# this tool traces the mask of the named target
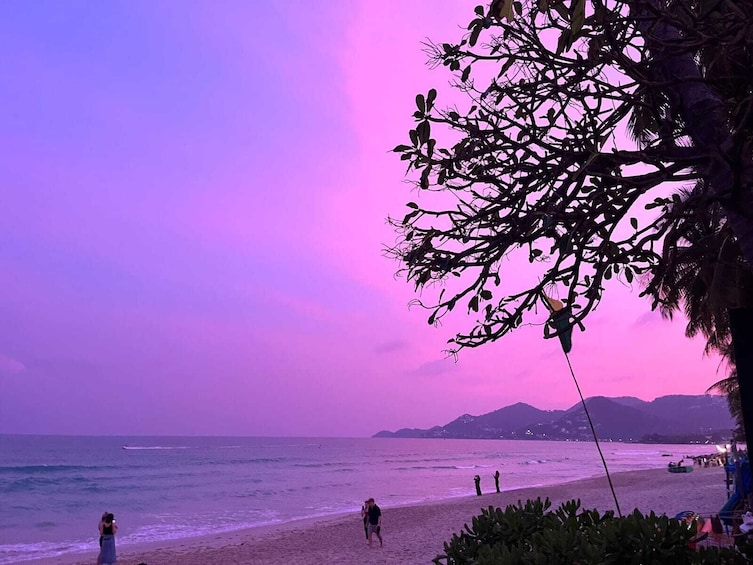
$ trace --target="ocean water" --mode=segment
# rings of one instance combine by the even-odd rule
[[[359,513],[363,499],[373,496],[384,511],[393,506],[475,494],[473,475],[480,474],[484,491],[494,490],[493,473],[498,469],[503,490],[560,483],[604,474],[594,443],[493,440],[482,440],[190,437],[122,437],[16,436],[0,435],[0,565],[82,551],[96,552],[98,543],[97,523],[104,510],[114,512],[119,525],[118,546],[208,534],[346,512]],[[664,467],[669,460],[715,452],[714,445],[658,445],[603,443],[602,447],[611,472]]]

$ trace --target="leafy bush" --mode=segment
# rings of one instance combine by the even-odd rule
[[[590,564],[641,565],[743,564],[750,562],[745,555],[732,548],[705,548],[693,549],[690,543],[696,533],[695,529],[675,519],[653,513],[646,516],[637,511],[622,518],[616,518],[611,510],[601,515],[597,510],[582,510],[580,501],[572,500],[551,511],[549,498],[542,502],[541,498],[507,506],[506,510],[490,507],[473,519],[471,527],[465,524],[465,530],[444,544],[444,553],[433,560],[434,564],[493,565],[586,565]]]

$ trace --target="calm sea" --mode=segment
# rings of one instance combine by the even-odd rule
[[[482,490],[493,490],[493,472],[499,469],[503,489],[559,483],[603,474],[595,444],[536,441],[292,438],[0,436],[0,565],[72,552],[97,550],[97,524],[103,511],[113,511],[119,524],[118,545],[208,534],[344,512],[358,513],[363,499],[374,496],[382,508],[412,503],[474,494],[473,475],[482,475]],[[714,446],[604,443],[602,447],[612,472],[662,467],[672,458],[714,452]]]

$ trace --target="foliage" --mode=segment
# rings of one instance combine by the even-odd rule
[[[389,253],[402,263],[401,272],[420,289],[438,282],[442,287],[435,302],[420,298],[414,302],[430,310],[429,323],[435,323],[461,303],[476,319],[474,328],[451,339],[453,351],[494,341],[525,322],[544,295],[562,295],[567,323],[558,325],[553,334],[582,321],[599,302],[607,280],[618,279],[628,284],[641,276],[652,290],[661,289],[657,267],[674,252],[695,222],[705,223],[714,206],[728,235],[732,233],[745,269],[753,263],[753,114],[750,110],[753,90],[753,4],[736,0],[672,0],[664,3],[651,0],[574,1],[571,11],[562,2],[543,0],[535,3],[495,2],[488,12],[477,6],[466,36],[458,43],[427,44],[431,65],[447,67],[467,107],[441,107],[436,89],[416,96],[415,127],[409,131],[409,143],[394,148],[405,162],[418,194],[403,218],[390,218],[399,238]],[[514,255],[528,258],[527,283],[520,288],[505,269]],[[685,200],[670,191],[679,184],[696,185],[694,196]],[[656,211],[661,221],[640,220],[643,208]],[[659,291],[653,294],[657,302],[674,299]]]
[[[743,415],[742,402],[736,369],[732,369],[729,375],[725,378],[718,381],[709,387],[707,392],[716,392],[726,396],[729,410],[736,423],[735,429],[733,431],[733,440],[738,441],[745,442],[745,429]]]
[[[491,506],[473,519],[470,528],[466,523],[465,530],[444,544],[444,553],[433,560],[435,564],[513,565],[632,564],[653,565],[732,564],[747,563],[746,557],[732,549],[701,548],[697,552],[688,544],[696,533],[694,528],[682,522],[652,513],[646,516],[637,511],[623,518],[616,518],[611,511],[601,514],[595,510],[581,510],[580,501],[573,500],[565,503],[552,512],[550,500],[535,499],[509,506],[504,510]]]
[[[726,356],[731,356],[731,338],[728,312],[730,308],[753,307],[753,274],[742,258],[739,247],[718,205],[711,205],[703,216],[691,212],[685,216],[683,208],[693,208],[692,202],[702,191],[697,189],[679,191],[680,201],[672,206],[676,226],[671,232],[672,239],[667,238],[664,243],[664,254],[661,261],[652,269],[652,277],[644,293],[650,295],[659,306],[664,315],[671,318],[674,312],[682,308],[688,320],[686,335],[692,337],[701,334],[707,338],[706,351],[714,350]]]
[[[712,204],[704,216],[691,213],[685,217],[681,210],[701,192],[697,186],[694,190],[679,190],[680,202],[673,204],[678,219],[677,226],[672,232],[675,240],[665,240],[662,260],[651,270],[651,279],[643,293],[652,297],[665,317],[672,318],[675,312],[683,310],[688,322],[685,333],[690,338],[700,334],[706,338],[706,352],[714,351],[722,355],[731,369],[730,375],[708,388],[727,396],[730,411],[737,422],[736,437],[744,437],[742,407],[736,372],[729,317],[729,308],[753,308],[753,274],[743,260],[735,238],[718,205]]]

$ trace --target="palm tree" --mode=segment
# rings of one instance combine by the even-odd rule
[[[738,380],[736,370],[731,369],[729,376],[715,383],[708,388],[706,393],[717,392],[726,396],[730,413],[735,420],[736,426],[732,433],[736,441],[744,441],[745,431],[742,415],[742,406]]]
[[[651,296],[663,315],[671,319],[675,312],[684,312],[687,319],[686,336],[691,337],[701,334],[706,338],[706,353],[717,352],[724,358],[730,371],[728,376],[707,389],[726,394],[731,412],[742,431],[742,406],[732,343],[729,309],[753,307],[753,263],[747,243],[743,252],[738,238],[746,231],[740,229],[740,219],[730,212],[730,207],[750,199],[749,193],[743,197],[743,177],[736,173],[727,176],[719,170],[709,171],[693,189],[682,189],[665,221],[679,216],[682,220],[667,237],[662,261],[649,274],[649,282],[644,294]],[[753,58],[750,42],[753,27],[746,25],[740,42],[729,41],[729,33],[752,15],[753,4],[744,2],[700,3],[689,0],[675,0],[672,10],[678,21],[693,22],[685,31],[687,38],[695,32],[708,39],[695,54],[671,49],[672,41],[661,41],[674,33],[670,25],[647,30],[648,41],[658,40],[652,47],[662,76],[678,76],[678,66],[686,65],[698,80],[692,86],[666,89],[650,85],[636,93],[638,102],[629,122],[630,131],[639,143],[645,144],[657,139],[665,145],[683,145],[689,142],[696,147],[707,147],[715,132],[735,132],[737,148],[727,162],[727,167],[741,167],[750,156],[753,143],[753,114],[750,110],[750,92],[749,71]],[[706,98],[712,111],[706,115],[690,112],[690,99]]]
[[[714,390],[727,396],[730,411],[738,425],[738,433],[743,430],[742,407],[735,365],[730,326],[729,310],[733,308],[747,308],[753,306],[753,274],[743,258],[735,237],[719,205],[713,204],[702,210],[704,186],[697,186],[692,189],[683,189],[672,207],[671,216],[680,218],[676,228],[667,234],[662,260],[650,272],[644,294],[650,296],[664,317],[671,319],[676,312],[683,311],[687,319],[686,336],[693,337],[700,334],[706,338],[706,353],[717,352],[726,360],[730,370],[729,376],[710,386],[707,392]]]

